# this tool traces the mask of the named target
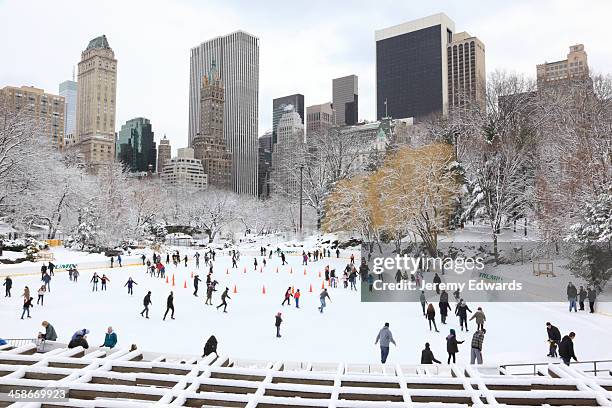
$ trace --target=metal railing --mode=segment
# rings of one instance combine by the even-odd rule
[[[500,365],[500,367],[505,369],[509,374],[518,376],[525,375],[529,375],[538,376],[538,369],[546,367],[551,364],[562,364],[562,362],[546,362],[544,363],[521,363]],[[595,377],[599,373],[607,372],[612,377],[612,360],[591,360],[589,361],[580,361],[571,363],[572,366],[576,366],[585,373],[592,373]],[[532,368],[527,372],[521,372],[515,373],[508,369],[510,367],[517,367]],[[589,370],[581,368],[586,365]]]

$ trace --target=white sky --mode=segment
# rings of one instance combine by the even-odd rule
[[[260,80],[259,125],[260,134],[271,127],[272,99],[294,93],[304,93],[306,106],[331,100],[331,78],[352,74],[359,75],[359,118],[375,119],[375,53],[374,30],[443,11],[455,22],[457,31],[467,31],[485,43],[487,72],[502,69],[535,75],[535,65],[542,62],[564,59],[570,44],[584,43],[592,70],[605,73],[612,72],[609,19],[612,14],[612,1],[592,0],[588,2],[557,0],[469,1],[403,0],[273,1],[101,0],[0,0],[0,85],[32,85],[57,94],[60,81],[72,78],[72,70],[90,39],[105,33],[118,60],[117,127],[132,118],[141,116],[151,119],[157,140],[166,133],[174,149],[187,145],[189,64],[189,49],[210,38],[240,29],[260,37]]]

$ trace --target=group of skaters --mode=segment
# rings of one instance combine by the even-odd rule
[[[585,310],[585,301],[589,300],[588,301],[589,305],[590,313],[595,313],[595,304],[597,296],[597,292],[594,288],[590,287],[584,288],[584,286],[580,285],[578,290],[572,282],[569,282],[566,291],[569,304],[569,312],[573,311],[576,312],[578,311],[577,306],[578,304],[580,312]]]
[[[560,357],[565,365],[570,365],[570,360],[578,361],[574,351],[574,346],[573,342],[576,336],[575,332],[570,332],[569,334],[562,337],[559,329],[548,321],[546,325],[549,347],[549,352],[546,357],[553,357],[555,358]]]

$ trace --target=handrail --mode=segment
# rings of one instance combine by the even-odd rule
[[[507,370],[508,367],[533,367],[533,372],[525,373],[511,374],[514,375],[537,375],[537,368],[543,366],[547,366],[551,364],[561,364],[561,362],[544,362],[540,363],[520,363],[506,364],[500,365],[500,368],[503,368]],[[592,364],[593,368],[592,370],[582,370],[583,372],[588,373],[593,373],[596,377],[598,372],[605,372],[610,371],[610,368],[601,369],[597,369],[597,364],[608,363],[612,363],[612,360],[588,360],[586,361],[578,361],[573,363],[572,365],[577,365]]]

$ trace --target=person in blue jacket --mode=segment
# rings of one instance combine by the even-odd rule
[[[104,342],[102,346],[99,347],[105,347],[112,348],[116,345],[117,341],[117,336],[116,334],[111,326],[109,326],[106,333]]]

